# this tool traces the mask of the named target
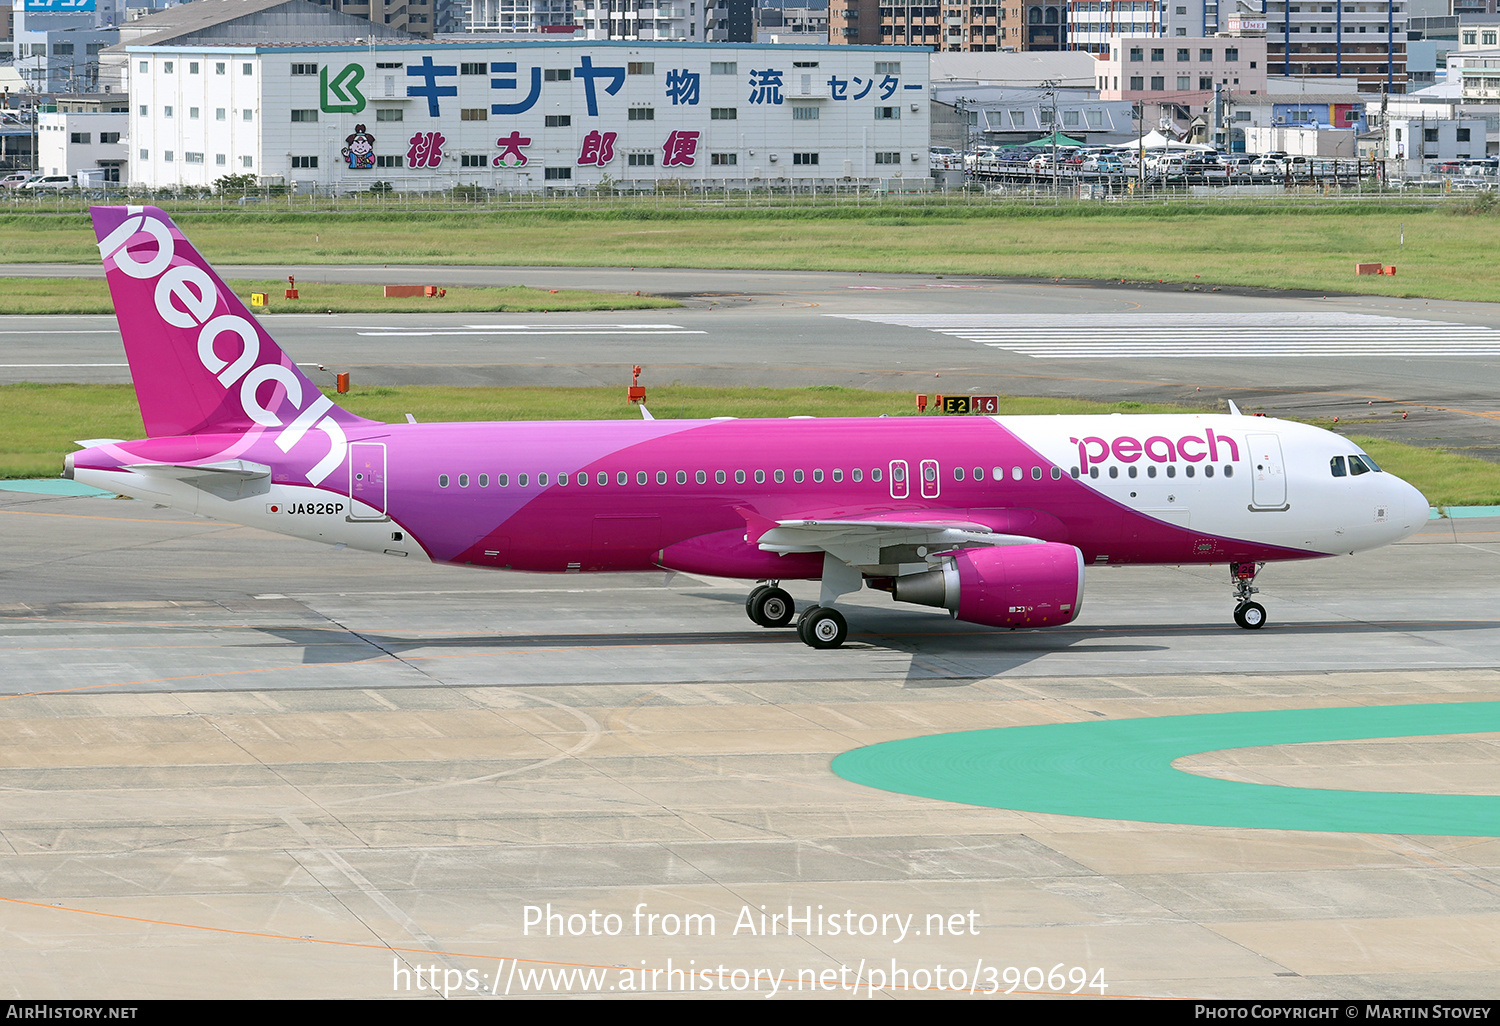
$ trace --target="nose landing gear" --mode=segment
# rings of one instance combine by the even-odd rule
[[[1230,564],[1230,573],[1235,586],[1236,598],[1236,607],[1233,614],[1236,625],[1244,629],[1258,629],[1265,624],[1267,617],[1265,608],[1260,604],[1251,600],[1252,595],[1258,593],[1259,589],[1252,586],[1253,582],[1264,563],[1243,562]]]

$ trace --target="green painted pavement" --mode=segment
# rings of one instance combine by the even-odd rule
[[[833,760],[833,772],[846,779],[883,790],[986,807],[1089,817],[1191,825],[1422,835],[1500,836],[1500,796],[1357,791],[1287,787],[1218,780],[1173,769],[1173,760],[1202,753],[1271,745],[1500,731],[1500,702],[1485,702],[1274,711],[1146,718],[1004,728],[928,736],[878,744],[844,753]]]
[[[59,478],[60,479],[28,479],[0,480],[0,490],[41,494],[68,496],[101,496],[114,494],[73,481]]]

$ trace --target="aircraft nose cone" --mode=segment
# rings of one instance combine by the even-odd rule
[[[1405,538],[1419,531],[1426,523],[1429,517],[1431,508],[1427,500],[1418,489],[1406,482],[1398,479],[1400,487],[1400,494],[1394,508],[1401,510],[1402,514],[1398,522],[1401,529],[1400,537]]]

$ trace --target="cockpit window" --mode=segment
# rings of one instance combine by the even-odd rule
[[[1358,476],[1369,472],[1369,468],[1362,462],[1359,456],[1351,455],[1348,457],[1350,472],[1352,476]]]
[[[1372,472],[1383,472],[1381,468],[1377,465],[1373,459],[1366,454],[1360,453],[1359,458]]]
[[[1336,456],[1331,459],[1330,464],[1331,473],[1333,477],[1338,478],[1346,476],[1345,460],[1343,456]]]

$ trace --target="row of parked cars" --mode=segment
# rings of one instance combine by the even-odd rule
[[[1260,155],[1219,153],[1210,149],[1151,150],[1143,154],[1128,148],[1105,148],[1061,147],[1053,148],[980,146],[968,154],[959,154],[947,147],[932,147],[931,166],[963,169],[974,174],[1008,174],[1057,175],[1065,177],[1134,177],[1142,175],[1150,182],[1194,184],[1270,183],[1333,174],[1358,174],[1359,168],[1355,161],[1334,162],[1277,152]]]

